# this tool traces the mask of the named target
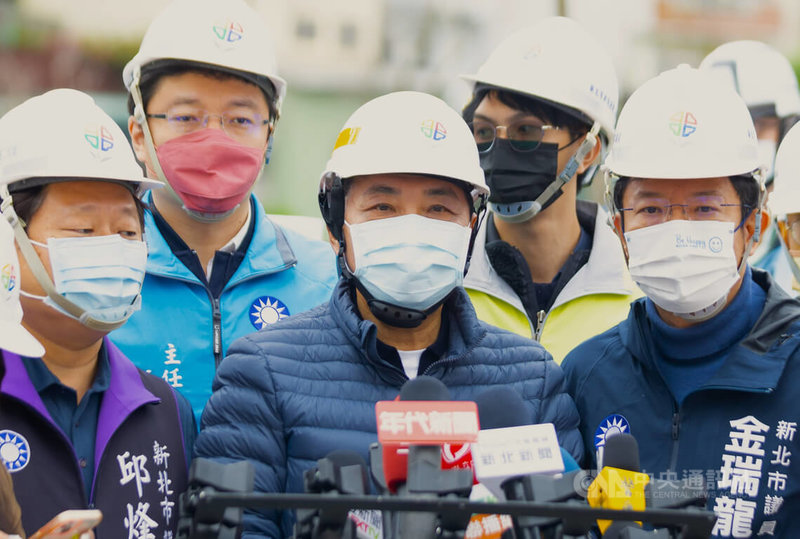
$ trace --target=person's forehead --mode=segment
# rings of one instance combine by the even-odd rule
[[[136,206],[133,193],[125,187],[114,182],[87,180],[77,180],[52,183],[48,185],[44,193],[43,203],[55,209],[60,208],[70,211],[88,210],[92,208],[101,208],[108,204],[115,204],[123,207],[128,206],[135,211]]]
[[[736,192],[728,177],[718,178],[680,179],[660,179],[632,178],[624,195],[630,197],[658,197],[669,198],[677,196],[718,196],[735,195]]]
[[[182,104],[193,104],[203,107],[221,107],[225,108],[241,106],[249,106],[259,108],[264,107],[268,108],[268,103],[261,89],[254,84],[231,75],[223,74],[217,76],[201,72],[188,71],[183,73],[175,74],[167,74],[159,77],[150,102],[164,102],[169,105]]]
[[[351,184],[348,193],[355,194],[371,195],[375,194],[398,195],[413,191],[419,191],[432,196],[458,195],[460,189],[453,182],[432,176],[412,174],[378,174],[355,177],[349,180]]]

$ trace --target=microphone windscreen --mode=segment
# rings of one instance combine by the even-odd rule
[[[450,393],[446,386],[438,379],[430,376],[422,375],[408,381],[402,386],[399,396],[399,400],[404,401],[449,401],[451,398]]]
[[[609,467],[636,472],[640,472],[639,450],[637,441],[633,436],[627,433],[620,433],[606,438],[603,454],[603,467]]]
[[[481,429],[489,429],[513,427],[532,424],[531,415],[523,399],[517,392],[506,387],[494,386],[477,395],[474,400],[477,405]]]

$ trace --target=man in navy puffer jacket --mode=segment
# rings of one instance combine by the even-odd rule
[[[478,219],[483,213],[488,193],[472,133],[457,113],[436,97],[414,92],[401,92],[374,99],[354,113],[341,131],[321,185],[320,205],[339,259],[341,278],[330,302],[235,341],[217,373],[212,396],[203,414],[201,432],[196,445],[196,456],[225,461],[250,459],[256,466],[255,490],[266,492],[303,492],[302,474],[320,458],[337,449],[354,450],[367,457],[369,444],[376,441],[375,402],[394,399],[407,379],[424,374],[441,379],[456,399],[468,400],[492,386],[501,385],[521,394],[529,406],[531,423],[553,422],[563,447],[577,458],[583,450],[575,405],[564,391],[562,371],[538,343],[479,321],[461,285]],[[280,537],[290,535],[294,517],[290,511],[246,512],[244,536]]]

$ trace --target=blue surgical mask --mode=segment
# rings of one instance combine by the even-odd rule
[[[349,229],[355,264],[353,275],[375,299],[405,308],[425,311],[446,297],[453,289],[462,284],[467,254],[472,228],[449,222],[410,214],[403,216],[369,221],[358,224],[346,223]]]
[[[105,324],[121,324],[135,312],[140,309],[141,299],[140,293],[145,274],[147,251],[146,242],[126,239],[118,235],[69,238],[49,238],[46,245],[31,240],[32,244],[48,249],[52,273],[52,280],[57,293],[83,311],[80,317],[71,314],[49,296],[36,296],[22,292],[26,296],[37,298],[53,308],[92,327],[88,320],[98,321]]]

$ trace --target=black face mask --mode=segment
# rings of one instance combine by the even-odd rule
[[[556,180],[559,148],[557,144],[547,143],[540,143],[535,150],[528,152],[520,152],[513,149],[507,139],[496,138],[491,149],[485,153],[480,153],[480,164],[485,173],[486,180],[491,192],[489,201],[498,204],[506,204],[518,202],[535,201],[549,185]],[[547,208],[563,193],[559,190],[551,199],[545,202],[542,209]]]

